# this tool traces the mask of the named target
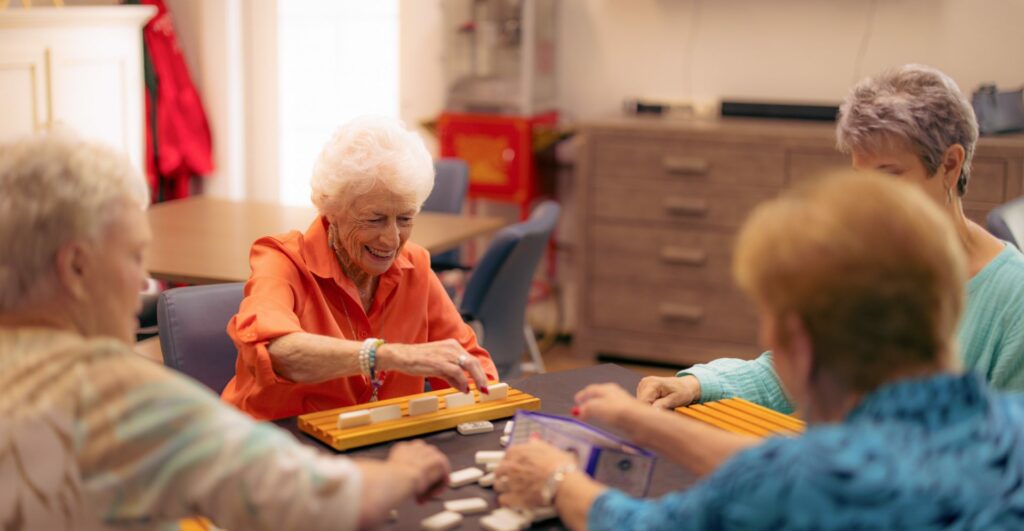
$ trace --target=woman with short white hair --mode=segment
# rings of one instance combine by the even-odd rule
[[[132,352],[139,292],[145,281],[144,255],[151,236],[144,210],[148,203],[146,184],[122,154],[58,133],[0,146],[0,320],[0,529],[174,529],[179,518],[203,516],[228,529],[356,529],[380,524],[393,507],[408,498],[425,496],[447,481],[448,461],[437,449],[419,441],[394,446],[385,462],[324,455],[270,424],[257,422],[222,402],[206,388]]]
[[[273,419],[422,392],[427,379],[433,389],[450,386],[468,392],[470,379],[486,394],[488,382],[498,379],[496,368],[430,268],[429,252],[409,241],[417,213],[433,187],[434,166],[422,139],[394,118],[362,117],[341,126],[322,151],[312,174],[312,199],[320,214],[306,231],[264,237],[254,242],[250,257],[252,271],[239,312],[227,327],[239,351],[235,376],[223,391],[222,398],[259,419]]]

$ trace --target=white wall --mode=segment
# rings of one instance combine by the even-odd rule
[[[928,63],[950,73],[967,93],[983,82],[994,81],[1004,86],[1024,85],[1024,34],[1019,27],[1024,18],[1024,3],[1019,0],[562,0],[559,25],[559,78],[562,107],[567,117],[579,119],[617,111],[624,97],[649,96],[704,101],[722,96],[813,101],[839,101],[856,79],[908,61]],[[402,0],[403,50],[402,65],[402,114],[409,121],[435,115],[443,105],[439,42],[439,0]],[[861,66],[856,61],[867,30],[868,36]]]
[[[641,96],[704,100],[731,97],[838,102],[857,78],[906,62],[926,62],[947,71],[969,92],[982,82],[994,81],[1005,87],[1024,85],[1024,33],[1018,28],[1024,17],[1024,0],[561,0],[559,27],[559,83],[563,114],[573,120],[616,112],[623,98]],[[257,138],[230,149],[225,143],[240,136],[239,128],[256,135],[269,135],[270,122],[254,128],[253,120],[261,121],[259,99],[270,97],[273,57],[230,46],[258,47],[265,37],[274,2],[263,0],[167,0],[177,22],[182,47],[204,99],[213,129],[218,168],[207,189],[218,195],[263,195],[277,188],[269,185],[277,155]],[[435,117],[444,105],[440,0],[400,0],[400,115],[410,124]],[[253,92],[241,111],[229,111],[243,92]],[[232,45],[232,32],[245,34],[244,43]],[[236,27],[238,15],[256,30]],[[262,72],[245,72],[245,66],[262,68]],[[863,41],[863,62],[857,64]]]

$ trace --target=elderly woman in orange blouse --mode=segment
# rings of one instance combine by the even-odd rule
[[[450,386],[467,392],[470,379],[484,393],[488,382],[499,378],[494,365],[430,268],[429,252],[409,241],[418,210],[433,188],[433,162],[421,138],[394,119],[365,116],[341,127],[322,151],[312,174],[312,200],[320,214],[306,231],[261,238],[253,244],[250,257],[252,271],[240,309],[227,326],[239,351],[235,375],[223,392],[222,398],[259,419],[273,419],[422,392],[427,379],[434,389]]]

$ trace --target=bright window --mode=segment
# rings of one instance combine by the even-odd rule
[[[280,160],[280,200],[289,205],[310,205],[309,180],[317,155],[334,130],[349,119],[363,114],[377,114],[397,117],[399,112],[399,0],[278,0],[278,37]]]

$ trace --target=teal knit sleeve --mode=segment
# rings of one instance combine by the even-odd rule
[[[700,402],[720,400],[726,398],[739,397],[780,412],[789,414],[795,410],[794,406],[785,395],[773,365],[772,354],[769,350],[754,360],[746,360],[726,358],[715,360],[706,364],[699,364],[679,372],[677,376],[693,375],[700,382],[701,390]]]
[[[993,365],[990,376],[990,384],[997,389],[1015,392],[1024,392],[1024,308],[1018,308],[1018,312],[1007,321],[1011,321],[1004,327],[997,355],[993,357]]]

